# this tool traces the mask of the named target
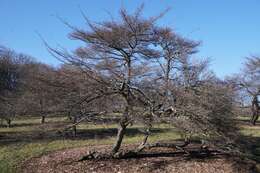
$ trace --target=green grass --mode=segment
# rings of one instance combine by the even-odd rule
[[[99,139],[92,138],[94,139],[67,139],[41,140],[23,141],[16,142],[9,144],[0,144],[0,172],[7,173],[17,172],[16,171],[20,163],[32,157],[38,156],[56,150],[72,148],[91,145],[106,144],[113,144],[114,140],[114,137],[107,138]],[[54,130],[51,127],[50,129],[40,128],[40,118],[30,117],[26,119],[18,119],[12,122],[14,126],[11,128],[0,128],[0,134],[9,134],[14,138],[21,138],[24,134],[29,135],[34,135],[39,133],[43,131],[53,133]],[[149,140],[152,141],[175,139],[180,138],[180,135],[171,127],[163,124],[161,125],[156,125],[154,129],[161,130],[157,132],[150,136]],[[97,134],[105,129],[114,129],[118,126],[116,124],[108,125],[82,124],[78,126],[78,130],[88,130],[97,131]],[[124,144],[129,144],[138,143],[142,140],[143,136],[141,133],[135,133],[133,134],[127,134],[124,139]],[[62,121],[66,122],[66,118],[62,117],[54,117],[50,118],[47,118],[46,125],[53,123]],[[132,131],[136,132],[136,129],[142,128],[141,124],[129,127],[129,131],[133,130]]]

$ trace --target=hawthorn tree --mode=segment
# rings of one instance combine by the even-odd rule
[[[98,24],[89,23],[90,31],[74,28],[74,32],[71,33],[70,37],[84,42],[85,46],[77,49],[72,56],[59,51],[51,49],[54,54],[68,63],[72,64],[81,68],[88,77],[96,82],[97,84],[95,88],[93,88],[92,95],[94,95],[84,102],[92,102],[96,100],[110,97],[117,98],[118,105],[116,105],[109,111],[121,113],[117,137],[116,141],[112,150],[113,153],[117,153],[121,145],[126,129],[133,121],[134,113],[139,109],[143,110],[149,100],[143,101],[144,95],[136,86],[148,73],[150,68],[149,64],[151,60],[157,57],[159,53],[155,49],[151,48],[153,36],[153,26],[157,18],[145,19],[141,18],[141,10],[139,10],[133,15],[127,14],[125,10],[120,10],[121,22],[112,21],[108,21]]]
[[[232,100],[233,96],[228,87],[220,80],[215,77],[208,69],[208,60],[202,61],[196,61],[190,56],[194,54],[199,43],[183,38],[168,28],[159,27],[156,22],[162,15],[146,19],[142,17],[142,8],[140,8],[133,14],[129,14],[124,10],[120,11],[120,21],[113,20],[97,23],[91,22],[84,16],[88,25],[87,30],[77,28],[67,24],[73,31],[70,35],[71,39],[83,41],[84,46],[78,48],[72,52],[52,48],[46,43],[50,53],[72,69],[73,73],[70,72],[69,79],[74,78],[75,74],[83,77],[75,78],[75,83],[78,88],[73,87],[79,94],[73,94],[75,99],[65,99],[70,108],[70,112],[74,112],[79,113],[86,117],[94,117],[97,115],[111,115],[116,113],[119,117],[117,137],[112,149],[112,156],[118,153],[125,135],[127,127],[137,122],[143,122],[147,128],[145,136],[142,142],[136,151],[141,151],[146,148],[167,146],[178,147],[174,144],[166,144],[160,143],[150,144],[147,142],[150,131],[154,122],[167,122],[172,124],[187,136],[199,135],[204,139],[216,138],[223,137],[227,143],[231,141],[231,132],[236,132],[232,114],[233,107]],[[68,81],[63,83],[64,87],[72,85]],[[186,146],[189,142],[185,142],[182,146]],[[231,129],[230,134],[226,131]],[[68,90],[68,94],[73,92]]]

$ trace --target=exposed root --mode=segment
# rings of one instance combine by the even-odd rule
[[[90,151],[86,156],[84,156],[79,160],[77,161],[81,162],[79,161],[90,160],[101,160],[112,159],[116,159],[131,158],[137,156],[137,153],[132,151],[123,152],[125,151],[114,153],[116,154],[110,153],[103,153],[94,151]]]
[[[112,158],[112,155],[111,154],[101,153],[94,151],[89,151],[87,155],[83,156],[82,158],[77,161],[81,162],[80,161],[89,160],[98,159],[96,160],[104,159],[108,159]]]
[[[145,149],[149,149],[158,147],[163,148],[172,148],[186,152],[188,151],[184,150],[186,149],[184,148],[190,144],[190,141],[185,141],[184,143],[179,145],[174,143],[163,143],[159,142],[151,144],[147,144],[146,142],[142,144],[138,147],[136,151],[139,152],[140,152]]]
[[[189,143],[188,141],[184,143],[180,145],[179,145],[172,143],[161,143],[147,144],[142,147],[143,148],[138,148],[135,150],[126,151],[122,151],[115,153],[103,153],[95,151],[90,151],[87,155],[83,157],[79,160],[77,161],[92,160],[97,160],[118,159],[125,159],[134,158],[155,157],[168,157],[181,156],[193,158],[204,158],[212,156],[227,154],[219,150],[211,150],[208,148],[201,148],[185,149],[185,148]],[[153,153],[155,152],[149,152],[149,150],[149,149],[156,148],[172,148],[176,149],[175,151],[171,152],[159,152]],[[144,152],[140,152],[144,149],[148,150],[148,151]]]

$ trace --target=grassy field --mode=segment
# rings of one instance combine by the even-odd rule
[[[89,145],[112,144],[116,135],[116,124],[108,125],[104,125],[82,124],[78,126],[78,136],[74,137],[70,134],[58,134],[57,131],[63,128],[68,123],[65,117],[55,117],[47,118],[47,121],[44,125],[40,124],[40,118],[31,117],[26,119],[18,119],[13,122],[13,127],[10,128],[0,127],[0,172],[7,173],[12,172],[16,172],[18,165],[27,159],[44,154],[52,151],[83,146]],[[149,139],[150,141],[167,140],[173,140],[181,138],[181,137],[175,129],[166,125],[158,125],[154,127],[153,134]],[[133,126],[128,129],[126,137],[124,140],[124,144],[131,144],[140,142],[140,141],[143,136],[141,130],[142,126]],[[247,123],[243,123],[241,126],[241,131],[245,136],[258,139],[260,136],[260,126],[254,126],[254,127]],[[260,156],[260,144],[255,146],[256,161],[259,157],[258,152]],[[242,117],[241,121],[245,122],[248,120]]]
[[[52,151],[83,146],[89,145],[106,144],[113,144],[116,133],[116,124],[108,125],[104,125],[82,124],[78,126],[78,136],[74,137],[69,134],[58,134],[57,131],[63,128],[66,123],[66,119],[58,117],[47,118],[47,121],[44,125],[40,124],[40,119],[32,117],[25,119],[18,119],[13,122],[13,127],[9,128],[3,127],[0,128],[0,172],[8,173],[9,172],[14,172],[22,161],[32,157],[41,155]],[[177,139],[181,136],[172,128],[165,125],[157,125],[154,129],[153,134],[150,138],[151,141],[169,139]],[[139,142],[143,136],[140,130],[142,126],[133,126],[128,129],[126,137],[124,140],[125,145]]]

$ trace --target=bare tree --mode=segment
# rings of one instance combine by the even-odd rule
[[[252,114],[251,122],[254,126],[255,125],[257,120],[258,120],[260,109],[259,101],[260,91],[260,58],[256,56],[251,56],[253,57],[247,58],[247,62],[245,63],[243,71],[238,75],[234,77],[233,82],[235,84],[236,84],[240,95],[243,94],[244,100],[242,100],[244,105],[250,105]]]
[[[70,35],[71,38],[83,41],[87,46],[77,49],[73,55],[69,55],[59,51],[52,49],[52,53],[61,58],[68,63],[80,67],[84,73],[98,84],[94,90],[92,98],[85,100],[91,102],[98,99],[107,97],[111,95],[117,98],[121,105],[113,109],[122,109],[120,110],[113,110],[111,111],[121,112],[121,115],[116,142],[112,150],[113,153],[117,153],[120,147],[127,127],[133,120],[133,112],[135,112],[139,106],[137,102],[143,102],[137,99],[143,94],[136,88],[136,84],[148,73],[150,59],[155,59],[158,55],[157,51],[151,48],[151,39],[153,39],[153,25],[157,18],[145,19],[141,18],[141,9],[138,9],[134,15],[127,14],[125,10],[120,10],[121,22],[112,21],[95,24],[88,21],[90,31],[86,31],[74,28],[74,32]],[[139,69],[142,65],[143,69]]]
[[[117,137],[114,145],[112,149],[112,155],[117,155],[126,132],[127,127],[136,122],[143,122],[146,127],[145,136],[137,151],[151,147],[168,146],[179,147],[173,144],[164,144],[160,143],[152,144],[147,143],[148,137],[153,123],[157,121],[171,123],[187,136],[193,136],[199,133],[201,138],[208,139],[223,137],[231,141],[231,134],[224,130],[235,128],[232,113],[233,108],[232,101],[233,96],[228,87],[220,80],[215,77],[213,73],[208,70],[209,60],[197,61],[190,56],[195,52],[199,43],[183,38],[175,33],[169,28],[157,27],[156,20],[163,15],[146,19],[141,16],[142,8],[139,8],[134,14],[130,15],[124,10],[120,11],[120,20],[116,21],[112,20],[99,23],[90,22],[84,15],[90,29],[86,30],[77,28],[65,23],[74,30],[70,35],[70,39],[81,40],[85,45],[71,52],[61,49],[55,49],[46,44],[51,54],[63,62],[70,70],[61,71],[73,80],[69,81],[65,78],[61,77],[63,86],[72,86],[70,81],[75,81],[75,91],[66,90],[69,97],[65,99],[71,113],[83,115],[83,119],[104,113],[109,116],[116,113],[119,118]],[[82,120],[74,121],[74,125],[77,125]],[[73,93],[73,99],[70,99],[69,93]],[[182,147],[189,143],[185,143]]]
[[[25,82],[26,70],[25,65],[29,63],[31,61],[30,57],[27,56],[22,54],[18,54],[11,50],[3,47],[1,47],[0,50],[0,106],[1,118],[5,119],[6,120],[9,127],[10,127],[12,119],[17,115],[21,114],[20,110],[20,106],[19,108],[20,102],[19,101],[24,92],[25,88]]]

